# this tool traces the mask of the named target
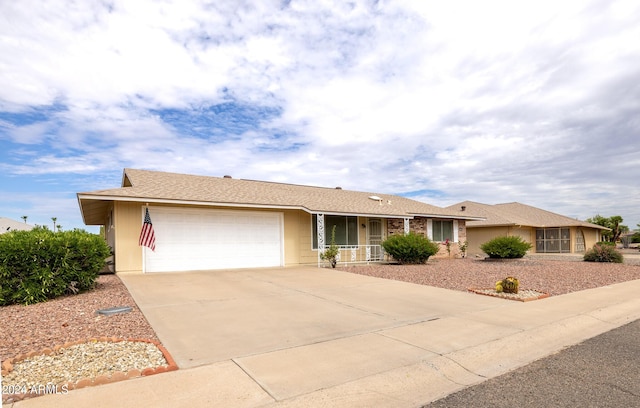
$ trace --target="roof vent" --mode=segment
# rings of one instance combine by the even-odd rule
[[[375,201],[379,201],[379,203],[383,199],[378,196],[372,195],[374,196],[369,196],[368,198]]]
[[[334,188],[337,190],[342,190],[342,187],[338,186]]]
[[[230,179],[233,177],[229,175],[224,175],[223,178],[227,178]]]
[[[465,212],[464,211],[466,210],[466,206],[461,206],[461,211]]]

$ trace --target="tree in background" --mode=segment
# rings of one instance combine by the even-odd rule
[[[637,224],[638,229],[631,237],[631,243],[640,243],[640,224]]]
[[[599,214],[591,218],[589,218],[585,221],[590,223],[603,226],[611,229],[611,231],[606,231],[602,232],[603,238],[610,242],[617,242],[620,238],[621,234],[629,231],[629,227],[621,224],[623,222],[623,218],[620,216],[603,217]]]
[[[26,224],[28,216],[24,215],[20,217],[24,220],[25,225]]]

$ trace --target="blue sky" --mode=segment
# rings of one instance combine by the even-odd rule
[[[119,186],[124,167],[295,183],[398,194],[444,207],[466,199],[490,204],[517,201],[576,218],[621,215],[632,229],[640,222],[640,42],[640,4],[636,1],[380,1],[128,1],[36,2],[27,0],[0,4],[0,216],[18,219],[27,214],[29,223],[52,225],[52,216],[65,228],[83,227],[75,193]]]

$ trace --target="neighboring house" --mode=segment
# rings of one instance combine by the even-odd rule
[[[633,242],[633,239],[636,234],[640,234],[640,230],[632,230],[622,234],[621,235],[620,239],[625,250],[627,248],[638,247],[638,244],[635,242]]]
[[[33,226],[28,224],[3,217],[0,217],[0,234],[13,230],[29,230],[33,229]]]
[[[472,213],[445,209],[399,196],[343,190],[339,187],[327,188],[249,180],[190,175],[130,169],[124,169],[121,188],[81,193],[77,195],[83,219],[86,225],[104,225],[107,242],[115,252],[115,272],[155,272],[319,264],[319,249],[329,245],[332,228],[336,226],[335,239],[341,247],[340,263],[382,261],[381,242],[390,234],[414,231],[437,241],[465,239],[467,220],[481,220]],[[156,240],[155,251],[137,245],[146,207],[148,206]]]
[[[483,255],[480,246],[484,243],[498,236],[520,236],[526,241],[532,244],[531,253],[583,253],[601,239],[601,232],[609,229],[602,226],[578,220],[517,202],[492,205],[466,201],[445,208],[452,210],[468,211],[478,216],[485,218],[484,220],[467,222],[467,238],[469,246],[467,251],[469,255]]]

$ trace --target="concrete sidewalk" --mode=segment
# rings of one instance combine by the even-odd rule
[[[180,367],[178,371],[72,391],[65,395],[49,395],[18,402],[15,407],[207,407],[263,407],[336,406],[417,407],[469,386],[520,367],[572,345],[640,318],[640,280],[524,303],[314,268],[296,268],[265,271],[237,271],[233,274],[162,276],[134,275],[122,277],[137,302]],[[199,292],[185,294],[184,298],[165,296],[184,286],[186,279],[192,279]],[[200,327],[182,331],[199,321]],[[228,327],[222,330],[219,321],[224,321]]]

